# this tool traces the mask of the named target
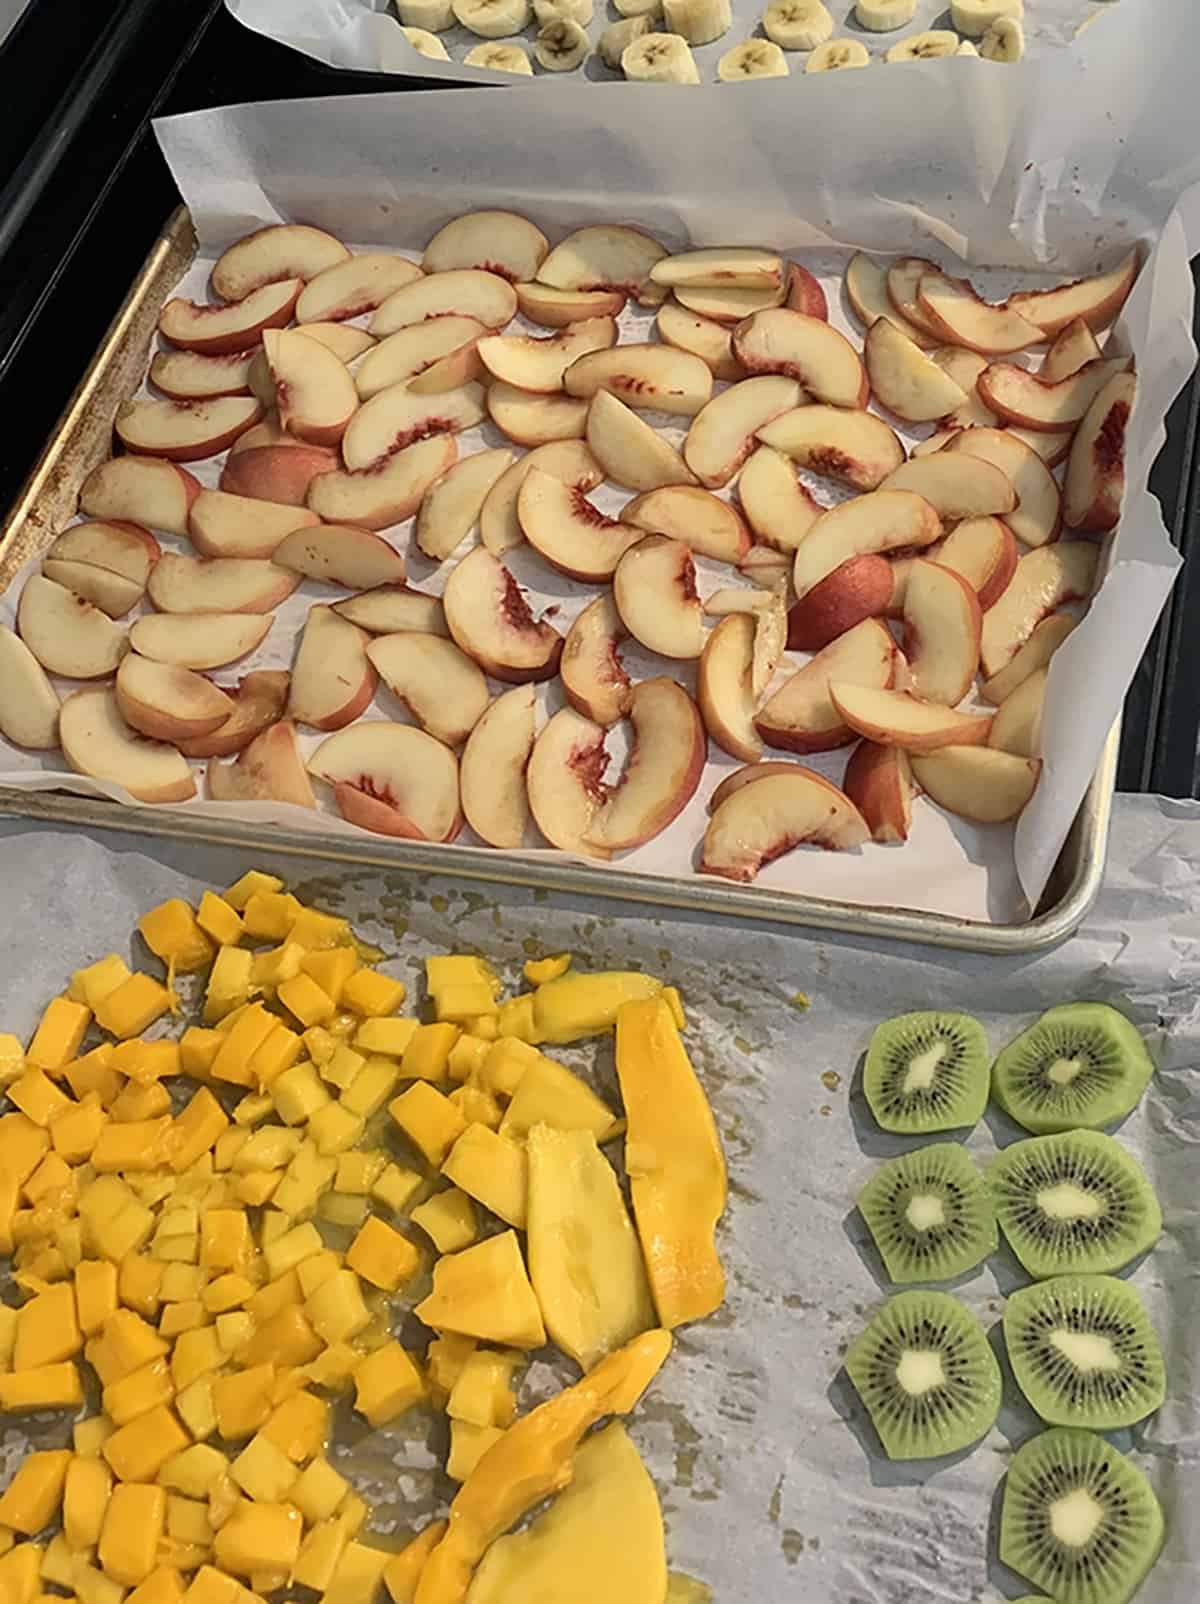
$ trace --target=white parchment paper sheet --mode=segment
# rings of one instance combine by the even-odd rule
[[[571,949],[581,967],[640,966],[679,983],[690,1020],[685,1040],[713,1102],[729,1162],[731,1195],[719,1242],[729,1276],[729,1300],[718,1316],[680,1333],[674,1353],[630,1424],[664,1501],[671,1563],[709,1581],[719,1604],[975,1604],[1028,1592],[994,1559],[999,1488],[1012,1451],[1040,1428],[1008,1372],[999,1424],[972,1453],[922,1464],[886,1462],[840,1368],[845,1349],[888,1292],[853,1201],[877,1164],[907,1145],[877,1131],[861,1096],[860,1060],[875,1024],[894,1013],[922,1007],[966,1010],[980,1016],[996,1049],[1047,1006],[1083,997],[1122,1006],[1146,1034],[1159,1069],[1141,1106],[1117,1133],[1145,1168],[1162,1202],[1166,1230],[1155,1250],[1131,1271],[1167,1350],[1169,1399],[1154,1419],[1113,1438],[1149,1475],[1166,1511],[1168,1542],[1137,1604],[1191,1604],[1200,1590],[1200,1403],[1200,1251],[1194,1178],[1200,1123],[1200,804],[1119,798],[1108,882],[1081,934],[1054,951],[1011,961],[808,936],[509,888],[485,893],[453,879],[360,871],[313,880],[311,862],[203,847],[0,820],[0,870],[8,929],[3,1026],[28,1039],[42,1007],[74,968],[113,949],[145,961],[129,940],[138,915],[163,898],[225,886],[251,865],[283,874],[298,894],[353,919],[357,931],[386,950],[385,968],[420,990],[420,961],[429,951],[476,950],[492,959],[513,988],[528,955]],[[383,1509],[379,1532],[405,1532],[450,1487],[431,1473],[442,1440],[418,1413],[379,1433],[337,1411],[338,1462]],[[1006,1247],[954,1288],[997,1342],[1004,1296],[1026,1280]],[[1022,1133],[991,1111],[966,1142],[979,1163]],[[609,1043],[571,1058],[596,1067],[600,1089],[615,1096]],[[521,1392],[523,1408],[569,1373],[538,1364]],[[0,1439],[0,1481],[28,1442],[11,1424]]]

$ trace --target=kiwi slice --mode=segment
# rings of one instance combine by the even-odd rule
[[[1026,1129],[1038,1135],[1080,1128],[1099,1129],[1123,1118],[1138,1104],[1154,1068],[1140,1033],[1124,1015],[1106,1004],[1074,1003],[1050,1009],[1001,1051],[992,1069],[992,1095],[999,1106]]]
[[[864,1071],[864,1090],[874,1116],[883,1129],[904,1134],[922,1134],[975,1125],[987,1104],[989,1077],[989,1050],[983,1029],[977,1020],[965,1014],[928,1011],[908,1013],[884,1022],[875,1029],[868,1049]]]
[[[1155,1242],[1163,1225],[1158,1200],[1137,1162],[1115,1140],[1099,1132],[1078,1131],[1031,1138],[1004,1149],[988,1168],[985,1179],[995,1205],[998,1222],[1018,1258],[1033,1278],[1045,1278],[1065,1274],[1105,1274],[1121,1269]]]
[[[1106,1431],[1134,1424],[1161,1406],[1165,1395],[1165,1370],[1159,1341],[1140,1298],[1133,1286],[1108,1276],[1063,1276],[1017,1291],[1008,1300],[1004,1316],[1005,1339],[1014,1374],[1029,1403],[1047,1423]]]
[[[1008,1474],[1001,1517],[1000,1556],[1003,1562],[1036,1585],[1045,1588],[1059,1604],[1128,1604],[1157,1557],[1163,1540],[1163,1516],[1155,1494],[1140,1469],[1099,1436],[1079,1429],[1055,1428],[1030,1440],[1014,1456]]]
[[[991,1428],[997,1416],[1001,1395],[1001,1372],[980,1324],[963,1305],[946,1293],[924,1290],[900,1293],[885,1305],[850,1346],[845,1363],[850,1379],[870,1415],[886,1454],[893,1459],[924,1459],[952,1453],[975,1442]]]
[[[961,1146],[952,1142],[931,1145],[885,1163],[865,1185],[856,1201],[877,1246],[891,1281],[900,1284],[947,1280],[979,1264],[997,1248],[998,1237],[992,1200],[976,1167]]]

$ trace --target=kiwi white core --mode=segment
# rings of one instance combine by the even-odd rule
[[[940,1353],[935,1350],[923,1350],[905,1349],[897,1366],[896,1378],[903,1391],[910,1396],[919,1397],[945,1383],[945,1374]]]
[[[1049,1081],[1058,1086],[1064,1086],[1070,1084],[1085,1067],[1083,1060],[1076,1058],[1058,1058],[1050,1066],[1046,1072],[1046,1077]]]
[[[1052,1501],[1049,1512],[1051,1530],[1056,1539],[1066,1546],[1075,1549],[1084,1549],[1092,1539],[1104,1520],[1104,1507],[1084,1488],[1076,1488],[1063,1497]]]
[[[946,1217],[942,1199],[938,1195],[916,1194],[910,1200],[905,1211],[906,1222],[916,1231],[926,1231],[945,1224]]]
[[[948,1043],[938,1042],[916,1055],[911,1061],[906,1071],[903,1086],[904,1094],[928,1090],[933,1084],[937,1071],[945,1057],[948,1049]]]
[[[1040,1189],[1037,1193],[1036,1200],[1040,1209],[1052,1219],[1067,1221],[1096,1218],[1104,1212],[1103,1199],[1070,1182],[1063,1181],[1052,1187]]]
[[[1084,1373],[1115,1372],[1121,1369],[1120,1358],[1112,1344],[1107,1338],[1094,1333],[1078,1332],[1065,1329],[1057,1329],[1050,1334],[1050,1343],[1076,1369]]]

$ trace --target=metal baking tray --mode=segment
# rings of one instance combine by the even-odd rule
[[[1038,909],[1029,921],[996,924],[901,908],[846,903],[759,887],[612,870],[565,862],[525,861],[499,851],[475,854],[452,846],[366,836],[353,841],[274,826],[262,827],[58,792],[0,787],[0,814],[262,850],[287,850],[312,859],[417,872],[438,872],[494,884],[505,883],[859,935],[882,936],[982,953],[1017,955],[1051,946],[1075,932],[1098,894],[1103,876],[1120,737],[1119,718],[1110,732],[1098,766]],[[114,418],[121,402],[136,391],[144,376],[160,310],[195,257],[197,242],[188,211],[179,207],[154,246],[0,530],[0,592],[24,563],[46,547],[76,512],[79,489],[90,470],[110,454]]]

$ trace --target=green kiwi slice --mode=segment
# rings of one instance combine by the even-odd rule
[[[976,1167],[961,1146],[953,1142],[930,1145],[885,1163],[864,1186],[856,1202],[877,1246],[890,1279],[897,1284],[944,1281],[976,1266],[997,1248],[998,1236],[992,1200]]]
[[[1115,1140],[1099,1132],[1077,1131],[1031,1138],[1004,1149],[988,1168],[985,1178],[1002,1230],[1025,1269],[1036,1279],[1066,1274],[1105,1274],[1121,1269],[1155,1242],[1163,1225],[1158,1200],[1137,1162]]]
[[[987,1104],[989,1077],[989,1052],[983,1028],[976,1019],[964,1014],[931,1011],[907,1013],[882,1023],[875,1030],[868,1049],[864,1071],[864,1091],[875,1118],[883,1129],[904,1134],[922,1134],[975,1125]]]
[[[1154,1068],[1140,1033],[1121,1012],[1103,1003],[1074,1003],[1050,1009],[1001,1051],[992,1069],[992,1094],[997,1104],[1016,1121],[1036,1135],[1081,1128],[1098,1129],[1119,1121],[1138,1104]]]
[[[1029,1403],[1047,1423],[1106,1431],[1132,1425],[1160,1407],[1165,1395],[1165,1370],[1159,1341],[1137,1291],[1130,1285],[1108,1276],[1063,1276],[1017,1291],[1008,1299],[1003,1322],[1008,1353],[1016,1379]]]
[[[1140,1469],[1100,1437],[1084,1430],[1056,1428],[1030,1440],[1016,1453],[1010,1466],[1001,1514],[1000,1555],[1003,1562],[1063,1604],[1128,1604],[1156,1559],[1163,1540],[1163,1516],[1155,1494]]]
[[[971,1444],[987,1433],[997,1418],[1001,1395],[1001,1372],[980,1324],[963,1305],[946,1293],[924,1290],[901,1293],[891,1299],[852,1343],[845,1362],[850,1379],[870,1415],[886,1454],[893,1459],[924,1459],[952,1453]]]

